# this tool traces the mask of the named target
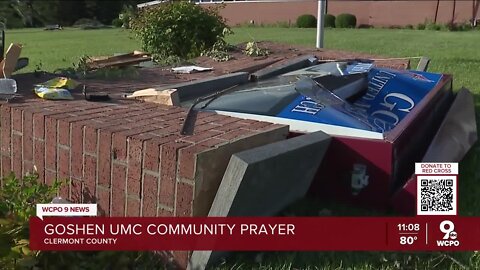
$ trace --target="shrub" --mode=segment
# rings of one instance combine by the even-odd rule
[[[38,174],[30,174],[21,179],[12,174],[3,180],[3,185],[0,191],[0,269],[73,269],[72,265],[76,269],[163,269],[163,265],[158,256],[151,252],[133,252],[111,251],[89,252],[77,252],[73,251],[63,252],[30,251],[29,246],[29,218],[36,215],[36,203],[49,203],[61,187],[62,183],[55,180],[51,186],[38,182]]]
[[[121,26],[127,29],[131,28],[130,27],[130,21],[134,19],[137,14],[137,10],[136,7],[125,5],[124,5],[122,10],[118,17],[122,24]]]
[[[455,24],[447,23],[445,24],[439,24],[438,27],[439,25],[439,30],[444,31],[454,31],[456,30],[456,26]]]
[[[426,20],[425,23],[425,29],[428,30],[440,30],[441,28],[441,26],[436,24],[435,22],[428,20]]]
[[[317,21],[316,17],[310,14],[306,14],[299,16],[297,19],[296,24],[298,28],[313,28],[317,26]]]
[[[409,24],[408,23],[405,27],[405,29],[410,29],[410,30],[414,29],[413,25]]]
[[[438,31],[442,29],[441,25],[436,24],[433,22],[430,22],[426,23],[425,29],[428,30],[433,30]]]
[[[448,24],[450,30],[453,31],[466,31],[473,30],[472,24],[469,22],[462,22],[464,23],[452,24]]]
[[[362,24],[358,25],[358,28],[365,29],[369,29],[374,28],[374,26],[367,24]]]
[[[419,23],[418,25],[417,23],[416,29],[419,30],[425,30],[426,26],[426,24],[424,23]]]
[[[130,21],[130,25],[136,35],[142,42],[143,49],[162,58],[174,55],[183,58],[191,58],[199,56],[201,52],[210,48],[218,41],[223,39],[229,29],[224,20],[218,13],[218,8],[204,8],[191,2],[179,1],[175,1],[162,4],[142,10],[135,18]]]
[[[338,28],[355,28],[356,26],[357,21],[355,16],[352,14],[345,13],[337,16],[335,22],[335,26]]]
[[[273,27],[286,28],[290,28],[291,26],[290,20],[289,22],[285,21],[280,21],[272,25]]]
[[[335,26],[335,19],[336,19],[334,15],[328,14],[326,14],[324,18],[324,26],[327,27],[334,28]]]
[[[399,25],[391,25],[386,28],[390,29],[402,29],[403,27]]]
[[[0,14],[0,23],[5,23],[6,28],[9,29],[16,29],[25,27],[23,20],[14,14],[3,14],[8,16],[4,17],[3,19]]]
[[[3,180],[4,184],[0,190],[0,260],[0,264],[7,269],[13,269],[23,267],[27,267],[31,268],[37,264],[37,256],[38,252],[32,252],[29,248],[29,230],[28,226],[29,218],[36,215],[36,203],[48,203],[56,194],[61,184],[55,180],[53,186],[47,186],[46,184],[38,183],[38,174],[27,175],[22,179],[17,179],[12,173],[8,177]]]
[[[112,20],[112,25],[115,27],[122,27],[123,25],[122,19],[121,21],[119,18],[116,18]]]

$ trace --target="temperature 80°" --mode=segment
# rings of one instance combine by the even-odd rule
[[[401,236],[400,239],[400,244],[403,245],[411,245],[419,238],[416,236]]]

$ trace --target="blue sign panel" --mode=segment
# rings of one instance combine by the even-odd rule
[[[363,95],[351,103],[337,97],[332,93],[328,100],[322,104],[302,95],[298,97],[277,114],[278,117],[308,121],[369,130],[377,132],[385,132],[390,130],[396,126],[425,96],[440,80],[442,75],[438,74],[423,72],[376,68],[364,63],[359,64],[348,66],[340,71],[343,75],[361,72],[368,72],[368,87]],[[337,98],[338,102],[331,102],[332,97]]]

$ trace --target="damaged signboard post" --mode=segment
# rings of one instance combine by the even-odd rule
[[[292,133],[308,133],[318,131],[325,132],[334,137],[310,191],[318,196],[349,201],[358,205],[372,206],[381,209],[389,209],[391,195],[403,185],[413,172],[414,160],[421,161],[422,157],[436,133],[446,131],[438,130],[456,96],[452,93],[452,77],[447,75],[417,71],[397,70],[378,68],[368,61],[349,61],[320,64],[283,74],[273,78],[241,85],[210,101],[199,104],[205,110],[246,119],[266,121],[289,125]],[[456,109],[456,115],[462,114],[461,122],[471,128],[460,130],[449,130],[451,136],[465,136],[464,131],[470,138],[476,138],[475,123],[475,116],[472,112],[474,105]],[[472,99],[467,92],[458,97],[462,99]],[[474,140],[470,140],[467,149],[473,144]]]
[[[425,72],[429,61],[426,57],[417,70],[400,70],[376,67],[374,61],[357,59],[323,63],[312,56],[305,56],[273,67],[269,67],[251,74],[242,73],[155,88],[152,93],[176,88],[179,105],[192,110],[213,112],[217,114],[255,121],[262,121],[290,126],[290,139],[232,155],[211,207],[209,216],[241,216],[274,215],[307,191],[302,189],[308,186],[309,194],[323,198],[350,202],[354,205],[384,210],[392,208],[401,214],[414,214],[416,201],[414,170],[415,162],[441,161],[459,162],[477,139],[473,96],[466,88],[455,94],[452,88],[452,75]],[[272,178],[299,192],[295,196],[282,203],[261,196]],[[216,252],[194,251],[190,263],[190,269],[201,269],[222,255]],[[278,166],[290,159],[296,160],[287,171],[306,172],[299,164],[309,164],[313,170],[297,179],[291,177]],[[319,159],[308,159],[313,163],[301,162],[301,153],[311,157],[312,153],[303,143],[309,143]],[[248,202],[265,200],[262,211],[257,207],[247,207]],[[324,138],[317,141],[315,135]],[[266,176],[267,171],[276,171]],[[194,117],[191,126],[195,127]]]

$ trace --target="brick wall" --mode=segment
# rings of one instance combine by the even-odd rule
[[[438,2],[438,8],[437,17],[435,14],[437,10],[437,1],[410,0],[396,1],[378,1],[374,0],[366,1],[349,0],[335,1],[329,0],[327,3],[327,13],[337,15],[343,13],[350,13],[356,15],[357,19],[357,25],[391,26],[424,23],[425,20],[434,21],[436,17],[438,23],[449,23],[453,17],[455,23],[462,23],[471,19],[474,15],[473,1],[464,1],[442,0]],[[317,17],[317,1],[305,1],[251,2],[224,2],[225,8],[220,10],[220,14],[227,19],[227,23],[233,26],[239,24],[247,23],[251,20],[255,21],[255,24],[273,24],[279,22],[295,23],[298,16],[305,14],[311,14]],[[206,7],[219,4],[205,3],[201,4]]]
[[[7,176],[12,171],[18,176],[31,172],[36,167],[42,182],[50,183],[55,179],[70,179],[69,184],[64,186],[59,192],[61,196],[75,202],[98,202],[100,213],[110,216],[178,216],[207,215],[209,209],[230,157],[233,153],[285,138],[289,127],[260,122],[240,119],[203,112],[198,114],[193,135],[185,136],[178,135],[187,112],[182,108],[143,103],[126,103],[122,104],[92,103],[85,101],[54,102],[35,99],[15,104],[2,104],[0,117],[1,177]],[[175,252],[179,264],[185,267],[189,252]]]

